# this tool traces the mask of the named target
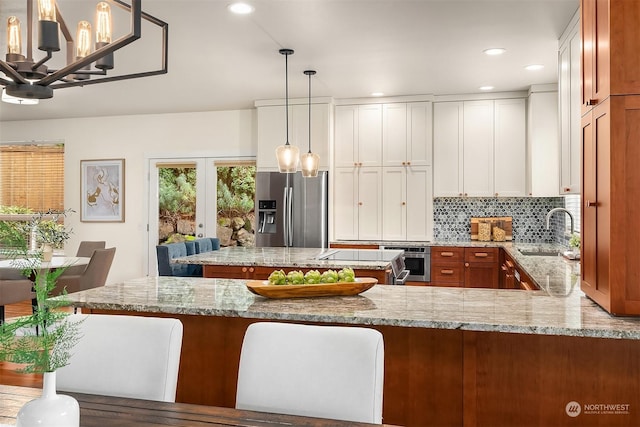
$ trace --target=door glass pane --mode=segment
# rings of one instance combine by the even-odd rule
[[[158,228],[158,244],[195,239],[196,229],[196,190],[197,186],[196,177],[196,164],[158,164],[159,184],[159,194],[158,213],[159,217]]]
[[[220,241],[221,246],[234,246],[255,247],[255,233],[254,229],[255,221],[255,183],[256,169],[255,165],[220,163],[216,162],[217,188],[216,206],[217,224],[216,234]]]

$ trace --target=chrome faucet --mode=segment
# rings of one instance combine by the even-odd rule
[[[549,211],[546,216],[546,229],[549,230],[550,226],[550,219],[554,212],[564,212],[568,214],[570,219],[570,225],[571,233],[573,236],[574,230],[574,218],[571,212],[564,208],[560,207],[556,208],[554,208]]]

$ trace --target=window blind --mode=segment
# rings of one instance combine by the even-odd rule
[[[24,207],[36,212],[45,212],[51,210],[60,211],[64,210],[64,144],[18,144],[8,145],[0,144],[0,205]]]

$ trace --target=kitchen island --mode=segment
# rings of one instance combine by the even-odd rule
[[[115,313],[178,317],[184,324],[184,336],[177,397],[177,401],[234,407],[239,355],[245,328],[254,321],[288,321],[319,324],[359,325],[381,330],[385,341],[384,423],[412,426],[439,426],[640,425],[640,320],[611,317],[576,289],[561,298],[537,291],[389,286],[376,286],[358,296],[271,300],[254,295],[248,291],[243,280],[159,277],[138,279],[72,294],[67,298],[84,312]],[[570,402],[591,406],[575,419],[565,409]],[[615,404],[628,409],[610,413],[593,409],[605,404]]]
[[[337,251],[335,249],[282,247],[266,248],[238,247],[226,247],[219,250],[177,258],[172,262],[184,264],[194,264],[203,266],[203,276],[210,278],[228,278],[265,280],[275,269],[282,269],[286,272],[292,270],[325,270],[329,269],[338,270],[345,267],[353,268],[358,277],[372,277],[382,284],[390,283],[391,277],[391,259],[401,255],[401,251],[361,250],[345,250],[348,254],[348,259],[322,259]]]

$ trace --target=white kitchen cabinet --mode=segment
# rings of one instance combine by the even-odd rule
[[[351,167],[349,168],[335,168],[334,177],[334,230],[335,238],[339,240],[380,240],[382,233],[382,167]]]
[[[414,103],[395,103],[383,105],[383,166],[402,166],[406,165],[423,166],[431,165],[432,161],[432,102],[416,102]]]
[[[528,182],[528,195],[536,197],[558,197],[559,174],[558,119],[558,94],[556,85],[537,85],[532,87],[529,94],[527,114],[528,118],[528,143],[527,168],[529,177]],[[580,106],[578,103],[578,111]]]
[[[560,132],[559,191],[561,195],[568,194],[580,194],[581,166],[581,76],[581,45],[577,13],[562,36],[559,54],[559,110]]]
[[[285,115],[286,107],[282,105],[269,105],[257,107],[258,132],[257,167],[258,171],[278,171],[278,166],[275,155],[276,148],[286,142],[286,124]],[[331,117],[331,104],[319,103],[311,105],[311,150],[320,156],[320,170],[329,170],[329,152]],[[289,105],[289,142],[299,148],[301,154],[308,152],[309,136],[309,117],[308,104]]]
[[[525,99],[504,99],[494,101],[495,122],[494,149],[494,196],[511,197],[521,197],[526,195],[526,111]]]
[[[383,221],[382,230],[383,240],[397,240],[428,241],[432,239],[433,233],[433,211],[432,170],[430,166],[406,166],[402,167],[389,167],[383,168],[383,194],[382,198],[383,208]]]
[[[439,197],[455,197],[463,195],[463,170],[460,166],[462,155],[463,145],[463,102],[440,102],[434,104],[433,152],[434,176],[434,196]]]
[[[433,142],[434,192],[435,197],[454,197],[458,196],[481,197],[525,195],[525,170],[526,124],[525,102],[521,99],[505,99],[501,100],[461,101],[457,102],[439,102],[434,104]]]
[[[407,107],[406,103],[396,103],[392,104],[383,104],[383,124],[382,128],[383,134],[382,144],[383,148],[383,166],[402,166],[406,164],[407,160]]]
[[[463,160],[462,164],[463,172],[463,192],[465,196],[475,197],[482,196],[494,196],[494,153],[493,149],[494,135],[494,106],[493,101],[482,101],[465,101],[463,117]]]
[[[334,167],[355,167],[381,166],[382,162],[382,105],[377,104],[369,105],[352,105],[336,106],[335,112]]]

